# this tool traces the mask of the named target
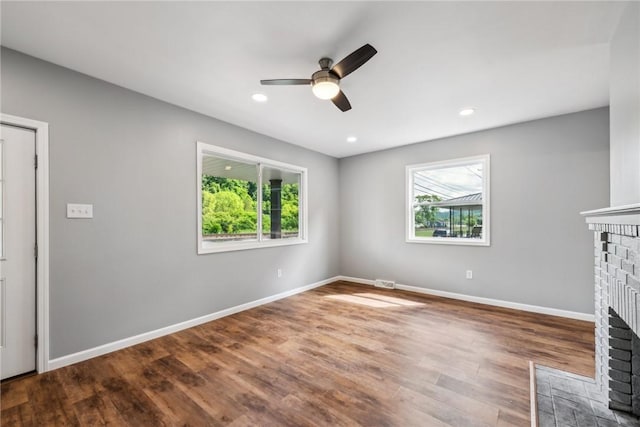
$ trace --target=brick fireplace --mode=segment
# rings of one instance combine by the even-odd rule
[[[640,417],[640,337],[640,257],[640,204],[618,208],[609,208],[584,213],[590,230],[594,231],[595,287],[596,383],[601,392],[608,400],[609,408],[631,413]]]

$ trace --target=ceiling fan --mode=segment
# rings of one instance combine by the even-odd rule
[[[319,60],[320,70],[313,73],[310,79],[283,79],[261,80],[261,85],[312,85],[312,91],[316,97],[326,100],[331,99],[334,104],[343,112],[350,110],[351,106],[350,102],[341,90],[339,85],[340,80],[359,68],[378,52],[370,44],[366,44],[356,50],[332,67],[333,60],[329,58],[322,58]]]

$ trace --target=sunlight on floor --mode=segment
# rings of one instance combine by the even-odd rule
[[[423,306],[426,304],[419,302],[413,301],[401,298],[393,297],[382,295],[370,293],[358,293],[357,295],[363,297],[380,300],[398,305],[407,306]]]
[[[354,295],[344,294],[327,295],[326,298],[358,304],[376,308],[407,307],[411,306],[413,307],[426,305],[423,303],[417,302],[400,298],[393,297],[371,293],[359,293]]]

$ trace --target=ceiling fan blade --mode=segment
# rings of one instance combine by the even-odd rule
[[[377,50],[369,44],[366,44],[350,54],[332,68],[332,71],[336,73],[340,78],[344,78],[349,74],[356,70],[377,53]]]
[[[345,112],[351,109],[351,105],[349,101],[342,91],[340,91],[335,97],[331,99],[334,104],[335,105],[343,112]]]
[[[312,80],[310,79],[273,79],[269,80],[262,80],[259,82],[263,85],[307,85],[311,84]]]

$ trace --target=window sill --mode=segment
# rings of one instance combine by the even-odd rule
[[[198,249],[198,255],[215,253],[236,251],[284,246],[303,244],[308,243],[308,240],[299,238],[289,238],[287,239],[282,239],[271,241],[272,240],[267,240],[259,242],[257,240],[241,242],[217,243],[201,243]]]
[[[406,238],[406,243],[431,244],[449,245],[468,246],[490,246],[490,242],[484,239],[472,240],[464,240],[457,238],[449,238],[443,237],[441,238]]]

